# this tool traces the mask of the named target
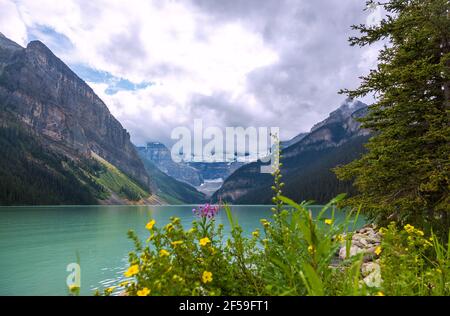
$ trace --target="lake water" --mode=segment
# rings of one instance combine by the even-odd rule
[[[81,295],[92,295],[96,288],[105,288],[123,279],[123,273],[127,266],[128,252],[133,249],[133,243],[125,236],[129,229],[135,230],[143,241],[149,236],[145,226],[149,219],[155,219],[159,228],[168,223],[171,216],[180,217],[184,227],[190,227],[193,219],[192,206],[52,206],[50,207],[0,207],[0,295],[67,295],[66,279],[69,273],[65,270],[69,263],[76,262],[79,257],[81,267]],[[256,228],[261,227],[259,220],[271,216],[270,206],[232,206],[232,212],[248,236]],[[225,212],[220,212],[216,221],[225,225],[225,232],[230,231]],[[311,207],[313,212],[319,211],[320,207]]]

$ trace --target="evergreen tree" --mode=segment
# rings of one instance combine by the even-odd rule
[[[385,18],[377,25],[373,26],[361,25],[352,27],[362,35],[350,39],[351,45],[362,46],[370,45],[380,41],[387,42],[378,57],[378,66],[362,79],[360,87],[354,91],[346,90],[341,91],[352,97],[359,97],[373,93],[377,101],[370,108],[368,116],[362,119],[363,127],[370,129],[375,133],[367,145],[368,151],[362,158],[335,170],[340,179],[353,179],[359,194],[347,200],[348,205],[363,205],[370,216],[382,224],[391,221],[414,223],[439,231],[444,235],[449,231],[449,177],[450,131],[449,124],[450,100],[450,2],[446,0],[389,0],[384,2],[368,1],[367,6],[382,6],[387,13]]]

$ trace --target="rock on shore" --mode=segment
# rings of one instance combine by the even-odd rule
[[[377,231],[375,225],[371,224],[366,226],[359,230],[353,233],[350,248],[348,252],[349,258],[361,253],[364,255],[363,259],[363,263],[361,266],[361,274],[363,277],[363,282],[370,287],[380,287],[382,282],[379,261],[377,258],[376,249],[381,245],[381,235]],[[347,259],[347,251],[345,243],[344,241],[339,250],[339,259],[343,260]]]

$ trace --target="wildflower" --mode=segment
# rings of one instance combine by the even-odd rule
[[[115,288],[115,286],[110,287],[105,289],[105,294],[110,295],[113,291]]]
[[[137,292],[137,296],[147,296],[149,295],[151,291],[146,287],[145,286],[142,290],[138,290]]]
[[[252,234],[253,237],[258,238],[259,236],[259,231],[257,230],[255,231],[253,231]]]
[[[381,291],[380,291],[376,293],[376,296],[385,296],[385,294]]]
[[[169,233],[172,229],[173,231],[173,225],[174,224],[170,223],[166,225],[165,228]]]
[[[333,221],[332,219],[325,219],[325,224],[330,225],[334,222]]]
[[[148,231],[152,230],[154,225],[155,225],[156,221],[153,219],[147,223],[145,227],[146,227],[146,229],[150,230]]]
[[[199,240],[199,244],[202,246],[205,246],[209,243],[211,243],[211,240],[207,237],[205,237]]]
[[[382,251],[382,250],[381,246],[377,246],[374,251],[377,256],[379,256]]]
[[[216,216],[219,210],[219,208],[218,206],[214,206],[209,204],[204,204],[206,205],[201,206],[197,209],[193,209],[192,211],[196,216],[201,217],[212,219],[213,218]]]
[[[437,273],[442,274],[442,270],[438,268],[437,267],[436,272],[439,272]]]
[[[183,241],[181,240],[177,241],[175,241],[171,242],[172,246],[175,247],[178,245],[184,244],[183,243]]]
[[[205,284],[209,282],[212,282],[213,278],[212,277],[212,272],[206,271],[204,271],[202,276],[202,280]]]
[[[266,228],[270,225],[270,222],[269,221],[265,219],[261,219],[260,221],[262,225]]]
[[[180,218],[177,217],[173,217],[172,219],[172,223],[176,224],[180,222]]]
[[[160,257],[165,257],[170,255],[170,254],[167,250],[163,249],[161,249],[159,253]]]
[[[129,283],[129,281],[124,281],[120,283],[119,282],[119,287],[126,287]]]
[[[405,231],[410,234],[413,233],[415,228],[413,228],[415,227],[409,224],[408,224],[404,226]]]
[[[69,291],[71,291],[71,292],[79,289],[79,287],[77,285],[73,284],[72,284],[67,287],[69,287]]]
[[[417,229],[415,232],[416,234],[423,237],[424,236],[424,232],[420,230]]]
[[[308,248],[308,252],[312,254],[315,252],[314,246],[310,245]]]
[[[379,230],[379,233],[382,235],[386,233],[387,231],[387,229],[383,227],[382,226]]]
[[[138,274],[139,270],[139,265],[137,264],[133,264],[135,265],[130,266],[126,272],[124,273],[125,277],[131,277],[137,274]]]
[[[340,242],[344,241],[344,237],[340,234],[339,234],[335,237],[336,241]]]

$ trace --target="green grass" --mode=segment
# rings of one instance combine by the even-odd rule
[[[150,193],[141,187],[116,167],[101,157],[94,153],[92,153],[93,158],[99,162],[105,169],[98,173],[97,182],[111,191],[115,193],[121,197],[131,200],[139,200],[143,198],[149,197]]]

